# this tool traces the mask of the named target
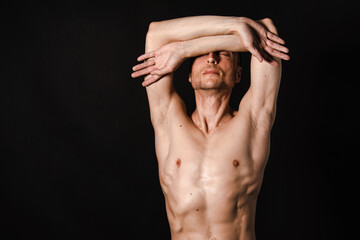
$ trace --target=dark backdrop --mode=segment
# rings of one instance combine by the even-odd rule
[[[130,79],[131,68],[144,50],[144,40],[148,25],[152,21],[192,15],[207,14],[245,16],[255,19],[271,17],[291,51],[291,61],[284,62],[282,83],[278,100],[278,112],[272,135],[272,148],[258,202],[256,228],[257,239],[347,239],[353,221],[354,199],[357,188],[352,186],[359,157],[351,155],[351,150],[358,146],[358,124],[356,120],[358,87],[356,71],[358,42],[355,3],[351,7],[347,1],[208,1],[163,1],[125,1],[71,2],[59,1],[51,3],[10,1],[1,3],[1,84],[0,88],[1,124],[1,212],[1,239],[170,239],[163,196],[159,184],[152,126],[150,122],[146,93],[139,80]],[[186,78],[186,66],[176,71],[176,87],[192,110],[194,106],[192,92]],[[249,54],[243,54],[243,80],[235,89],[231,104],[236,106],[249,84]]]

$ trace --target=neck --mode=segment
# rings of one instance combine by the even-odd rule
[[[231,90],[227,89],[220,90],[195,90],[195,94],[196,108],[192,115],[192,119],[196,126],[205,133],[209,133],[217,127],[224,123],[232,118],[233,112],[229,105]]]

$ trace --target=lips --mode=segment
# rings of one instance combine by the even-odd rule
[[[210,69],[206,69],[203,73],[204,74],[215,74],[219,75],[221,73],[219,71],[213,68],[208,68]]]

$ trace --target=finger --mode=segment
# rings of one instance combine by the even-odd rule
[[[151,59],[147,61],[146,61],[143,63],[135,65],[132,69],[134,70],[132,71],[137,71],[144,68],[148,67],[155,64],[155,61]]]
[[[251,50],[249,50],[253,56],[257,58],[259,62],[262,62],[263,60],[263,58],[261,54],[257,48],[251,48]]]
[[[146,79],[142,82],[142,86],[146,87],[152,84],[160,79],[160,76],[156,75],[148,75],[151,77],[145,78]]]
[[[263,50],[264,60],[271,65],[276,67],[280,65],[279,64],[277,60],[272,56],[264,49]]]
[[[264,61],[274,66],[278,66],[278,64],[276,60],[275,61],[274,57],[269,54],[268,53],[264,48],[260,48],[261,53],[264,59]]]
[[[161,69],[157,69],[151,72],[152,75],[157,75],[162,76],[171,72],[171,68],[168,66],[165,67]]]
[[[137,58],[138,61],[142,61],[149,58],[155,57],[155,52],[148,52],[150,53],[146,53],[142,55]]]
[[[160,70],[159,68],[158,70],[152,71],[151,74],[154,75],[164,75],[165,73],[164,69]]]
[[[267,33],[267,37],[271,40],[280,44],[285,44],[285,41],[281,38],[276,35],[276,34],[269,32]]]
[[[280,65],[279,64],[275,59],[270,62],[271,65],[276,67]]]
[[[290,59],[289,55],[286,54],[276,50],[268,46],[265,47],[266,52],[267,52],[272,56],[277,57],[284,60],[290,60]]]
[[[155,70],[155,66],[150,66],[152,67],[148,67],[144,69],[137,71],[131,74],[132,77],[135,78],[145,75],[149,74],[153,71]]]
[[[268,39],[264,42],[266,42],[266,44],[272,48],[282,52],[287,53],[289,52],[289,49],[286,47],[282,45],[276,43]]]

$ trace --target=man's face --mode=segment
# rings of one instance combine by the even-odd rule
[[[240,57],[235,53],[227,51],[221,51],[219,52],[212,52],[208,54],[202,55],[196,58],[195,59],[192,65],[192,70],[189,76],[189,80],[193,86],[194,90],[199,90],[232,89],[236,83],[240,81],[241,68],[237,66],[237,57]]]

